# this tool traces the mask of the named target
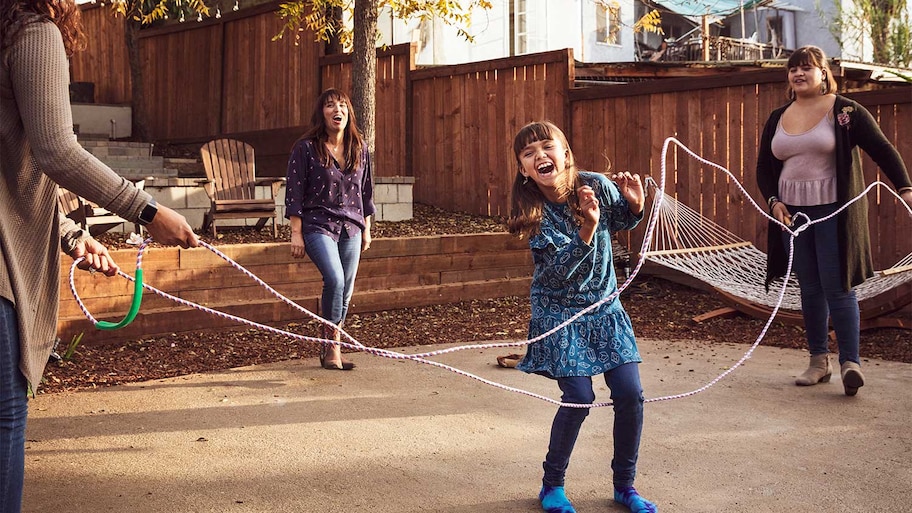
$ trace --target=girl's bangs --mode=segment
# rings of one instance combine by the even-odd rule
[[[518,155],[523,149],[530,144],[535,142],[555,139],[555,135],[552,127],[544,123],[534,123],[524,126],[517,135],[514,141],[514,153]]]

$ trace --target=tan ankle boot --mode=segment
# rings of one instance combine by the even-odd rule
[[[320,361],[322,368],[330,370],[350,370],[354,368],[355,364],[343,358],[340,353],[338,363],[330,360],[330,357],[337,349],[338,344],[323,343],[320,355]],[[333,341],[337,343],[341,341],[341,331],[329,325],[323,325],[323,335],[324,339]]]
[[[864,377],[861,371],[860,365],[851,361],[847,361],[841,364],[841,376],[844,387],[845,395],[850,396],[856,395],[858,389],[864,385]]]
[[[819,383],[826,383],[830,381],[832,370],[827,354],[820,354],[810,356],[810,363],[808,369],[800,376],[795,381],[796,385],[803,386],[808,386],[815,385]]]

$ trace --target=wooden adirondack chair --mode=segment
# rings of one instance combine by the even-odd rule
[[[69,190],[59,186],[58,191],[58,203],[62,213],[72,219],[92,236],[97,236],[121,225],[129,221],[103,208],[93,204]],[[135,234],[143,235],[142,227],[138,223],[134,223]],[[142,190],[146,181],[140,180],[133,183]]]
[[[275,198],[285,178],[257,178],[255,171],[255,159],[253,146],[243,142],[231,139],[217,139],[204,144],[200,150],[207,178],[202,183],[211,202],[210,211],[204,215],[202,230],[211,229],[212,236],[216,237],[216,219],[235,219],[258,218],[256,229],[262,229],[270,218],[273,226],[273,238],[277,237]],[[270,185],[271,194],[269,198],[256,198],[256,189],[257,185]]]

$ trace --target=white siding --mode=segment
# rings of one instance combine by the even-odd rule
[[[595,23],[596,3],[592,0],[526,0],[525,52],[517,40],[512,46],[514,55],[572,48],[576,59],[587,62],[634,61],[634,38],[631,27],[635,21],[633,0],[618,0],[622,12],[621,45],[610,45],[596,42]],[[381,41],[385,44],[398,44],[406,42],[418,42],[420,46],[416,61],[418,65],[447,65],[509,57],[511,53],[510,14],[511,0],[494,0],[490,10],[476,10],[472,16],[472,25],[467,30],[475,39],[470,43],[459,35],[457,30],[438,20],[431,20],[422,25],[417,21],[389,21],[389,13],[382,13],[380,21]],[[519,22],[514,19],[514,29],[520,31]]]

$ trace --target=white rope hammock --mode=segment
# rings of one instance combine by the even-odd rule
[[[659,216],[651,247],[644,255],[648,260],[676,270],[698,279],[720,290],[755,303],[770,307],[777,305],[781,281],[773,282],[768,293],[764,286],[766,263],[766,254],[729,231],[701,215],[689,207],[666,195],[658,212],[653,213]],[[854,288],[859,301],[874,297],[912,280],[912,252],[890,268],[876,273],[875,277]],[[796,280],[791,279],[786,290],[782,308],[789,310],[800,310],[800,296]],[[655,194],[664,194],[657,190]]]
[[[648,250],[643,256],[648,260],[679,271],[710,285],[716,289],[753,303],[773,308],[778,304],[781,280],[773,281],[768,293],[764,285],[767,256],[750,242],[746,241],[663,192],[659,187],[653,187],[659,207],[651,214],[657,217],[654,235]],[[888,269],[876,272],[876,276],[854,288],[859,301],[870,299],[912,280],[912,252]],[[792,277],[787,284],[781,309],[800,311],[800,294],[796,279]]]

